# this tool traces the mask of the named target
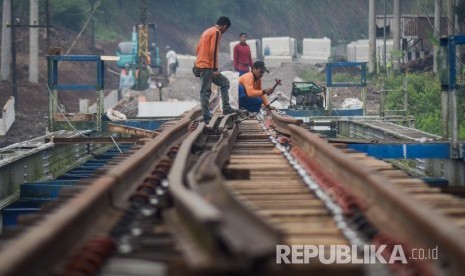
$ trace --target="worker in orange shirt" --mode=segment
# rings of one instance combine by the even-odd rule
[[[194,67],[197,71],[197,74],[201,80],[200,99],[204,122],[207,123],[211,120],[211,113],[209,109],[209,100],[212,92],[211,87],[211,82],[219,86],[223,105],[223,114],[229,114],[237,111],[230,106],[229,99],[229,80],[218,71],[218,53],[220,41],[223,33],[225,33],[231,25],[230,18],[221,15],[214,26],[209,28],[204,31],[201,36],[197,48],[197,56]]]
[[[262,83],[261,79],[264,73],[269,72],[265,65],[263,61],[255,61],[250,72],[246,73],[239,78],[239,90],[238,94],[239,100],[239,108],[243,108],[249,111],[254,112],[258,112],[262,105],[268,109],[272,109],[266,95],[273,93],[274,88],[262,89]]]

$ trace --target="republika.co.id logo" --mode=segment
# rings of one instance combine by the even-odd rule
[[[373,264],[378,263],[389,264],[398,263],[407,264],[409,259],[420,260],[434,260],[438,259],[438,247],[431,249],[413,248],[406,258],[404,248],[400,245],[395,244],[387,258],[383,251],[386,250],[387,245],[382,245],[378,246],[372,245],[363,245],[361,248],[356,245],[331,245],[327,246],[323,245],[276,245],[276,264],[308,264],[311,259],[317,259],[323,264],[345,264],[349,263],[356,264]]]

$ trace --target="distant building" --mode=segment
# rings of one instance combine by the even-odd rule
[[[432,53],[433,45],[428,37],[428,33],[434,35],[434,17],[403,14],[401,18],[400,30],[401,48],[406,54],[409,60],[413,60],[417,57]],[[376,20],[377,36],[378,40],[384,38],[384,16],[378,15]],[[387,39],[392,39],[393,31],[392,27],[394,19],[392,15],[386,15],[386,35]],[[448,24],[446,18],[442,16],[441,21],[441,25],[440,36],[447,36],[447,32]]]

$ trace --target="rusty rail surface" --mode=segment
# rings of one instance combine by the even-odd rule
[[[77,185],[84,185],[88,186],[85,190],[72,198],[52,213],[46,215],[33,227],[28,228],[16,238],[3,245],[0,254],[0,275],[35,275],[46,274],[55,260],[59,260],[64,256],[68,256],[72,248],[76,247],[81,240],[76,237],[88,236],[94,224],[104,216],[121,208],[127,208],[129,204],[127,200],[131,190],[151,171],[153,165],[160,158],[170,145],[187,133],[189,124],[200,114],[200,109],[194,109],[181,119],[178,123],[164,131],[153,140],[145,144],[122,162],[111,168],[101,176],[89,182],[85,180]],[[97,225],[101,228],[95,232],[108,231],[109,225],[103,226]]]
[[[437,262],[437,267],[445,267],[445,270],[454,275],[460,275],[465,269],[465,231],[455,225],[451,219],[454,215],[447,217],[440,213],[423,202],[402,191],[409,189],[396,184],[395,178],[386,177],[389,173],[383,174],[381,170],[386,170],[387,166],[383,168],[370,167],[349,158],[340,150],[329,144],[316,135],[309,132],[296,124],[283,124],[279,117],[273,112],[273,121],[277,124],[276,130],[288,135],[293,147],[299,148],[307,157],[317,163],[334,177],[338,179],[359,198],[363,200],[366,205],[364,210],[371,222],[381,228],[386,228],[397,236],[399,241],[408,241],[410,245],[425,248],[433,248],[438,246],[441,257]],[[405,185],[409,184],[407,180],[403,180]],[[431,192],[436,191],[431,187]]]
[[[66,260],[77,251],[86,256],[86,242],[106,244],[105,259],[115,244],[108,232],[114,231],[120,219],[138,208],[156,204],[156,211],[166,223],[162,226],[172,232],[183,254],[183,264],[195,273],[208,272],[250,272],[267,264],[266,269],[254,272],[287,273],[298,272],[303,267],[276,267],[272,265],[276,245],[302,241],[313,241],[314,234],[324,242],[327,234],[342,243],[350,243],[331,219],[331,213],[307,182],[310,177],[334,199],[347,219],[355,223],[367,219],[363,227],[370,235],[370,243],[399,242],[412,247],[427,248],[438,246],[441,258],[434,263],[414,263],[410,272],[434,274],[439,271],[459,275],[465,270],[465,246],[464,231],[452,223],[452,216],[462,214],[451,209],[449,217],[427,205],[424,195],[409,192],[418,190],[430,194],[437,192],[423,187],[381,161],[368,159],[363,155],[338,149],[301,126],[302,121],[274,111],[269,112],[266,121],[262,124],[254,120],[239,120],[235,114],[224,116],[215,114],[207,126],[200,119],[200,108],[195,108],[157,134],[138,132],[142,136],[156,136],[152,140],[147,139],[121,160],[116,160],[100,171],[94,178],[82,181],[74,188],[77,192],[51,212],[45,215],[31,227],[23,229],[17,237],[0,244],[0,275],[47,275],[58,270],[71,273],[75,267]],[[328,266],[320,264],[305,267],[314,271],[343,274],[361,272],[360,265]],[[162,209],[160,202],[150,203],[150,196],[157,192],[164,193],[163,186],[174,205],[167,203]],[[308,230],[308,225],[302,224],[299,218],[308,218],[322,228]],[[447,205],[446,197],[434,196],[435,200],[441,199],[439,205]],[[276,221],[285,225],[284,229],[277,229]],[[330,233],[324,232],[329,223],[332,228]],[[389,233],[395,233],[396,240],[390,237]],[[297,205],[289,206],[294,198]]]
[[[260,218],[252,213],[232,196],[226,188],[222,174],[221,169],[228,159],[238,133],[237,125],[232,125],[234,116],[229,115],[222,118],[213,118],[208,128],[202,123],[184,140],[168,177],[170,190],[175,202],[175,211],[170,212],[169,219],[177,232],[185,231],[179,235],[184,251],[187,251],[187,261],[195,270],[206,269],[220,269],[237,270],[248,269],[259,260],[273,256],[276,244],[280,243],[280,233]],[[199,140],[205,135],[212,132],[214,124],[218,126],[219,137],[210,151],[199,152],[200,146],[194,147]],[[186,236],[191,236],[190,240],[186,240]],[[181,225],[185,227],[177,227],[173,225]],[[196,245],[192,245],[192,241],[196,241]],[[226,130],[226,125],[232,126]]]

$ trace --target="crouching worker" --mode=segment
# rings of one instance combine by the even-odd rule
[[[238,93],[239,101],[239,108],[243,108],[251,112],[258,112],[262,105],[268,109],[271,109],[269,101],[267,99],[266,95],[270,94],[275,90],[272,88],[262,89],[262,84],[261,79],[264,73],[265,72],[269,72],[265,66],[264,61],[255,61],[250,72],[246,73],[239,78],[239,89]]]

